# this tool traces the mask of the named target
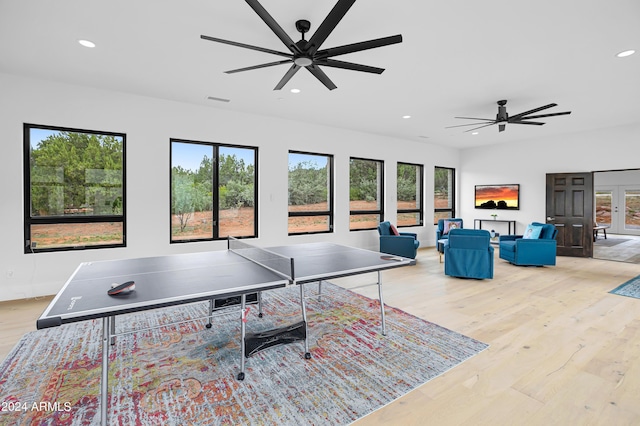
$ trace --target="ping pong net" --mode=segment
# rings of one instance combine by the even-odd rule
[[[294,259],[284,256],[237,239],[234,237],[228,237],[228,249],[232,252],[248,260],[257,264],[282,276],[292,282],[294,277]]]

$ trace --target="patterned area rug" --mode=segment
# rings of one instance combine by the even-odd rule
[[[625,296],[636,298],[640,298],[640,276],[638,276],[626,282],[614,289],[610,291],[610,293]]]
[[[347,424],[376,410],[485,349],[487,345],[393,308],[387,307],[387,336],[381,336],[378,302],[326,282],[321,300],[308,298],[308,311],[311,359],[305,361],[303,342],[269,348],[247,359],[245,381],[235,380],[240,366],[240,314],[238,309],[227,309],[230,313],[215,317],[212,329],[204,329],[204,320],[119,336],[110,353],[109,386],[109,416],[111,424],[172,425],[324,425]],[[98,425],[101,348],[101,321],[88,321],[27,333],[0,366],[0,425]],[[299,290],[290,288],[267,292],[263,296],[264,318],[257,318],[257,306],[253,305],[246,324],[250,333],[300,321]],[[118,326],[135,329],[206,315],[207,303],[199,303],[118,317]],[[317,286],[307,286],[309,297]]]

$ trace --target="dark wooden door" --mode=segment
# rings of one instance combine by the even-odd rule
[[[557,241],[557,254],[561,256],[586,257],[593,257],[593,240],[594,202],[593,173],[587,173],[562,173],[546,175],[546,222],[555,225],[558,230]]]

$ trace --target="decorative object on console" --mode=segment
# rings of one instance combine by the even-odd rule
[[[505,185],[475,185],[475,209],[490,209],[513,210],[519,210],[519,195],[520,191],[519,184],[509,184]],[[494,220],[497,218],[497,214],[491,214]]]

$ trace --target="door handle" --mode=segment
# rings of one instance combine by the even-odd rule
[[[546,220],[549,221],[555,221],[555,218],[553,217],[547,217]]]

